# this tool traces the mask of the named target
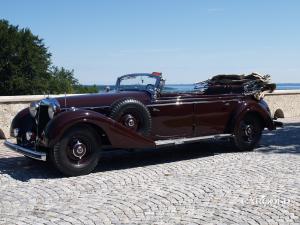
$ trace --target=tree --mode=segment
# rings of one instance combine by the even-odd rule
[[[52,66],[50,73],[51,73],[51,77],[49,83],[49,93],[53,94],[68,93],[95,93],[99,92],[98,88],[96,85],[90,86],[86,86],[80,85],[78,81],[74,76],[74,72],[73,70],[71,71],[64,68],[59,68],[54,66],[53,68]]]
[[[75,90],[75,93],[98,93],[99,91],[99,86],[98,88],[95,84],[91,86],[84,85],[86,86],[80,85],[78,85],[74,86]]]
[[[83,87],[74,76],[74,71],[56,67],[51,65],[51,56],[44,44],[42,39],[35,35],[33,35],[29,29],[21,29],[17,26],[10,25],[7,20],[0,20],[0,95],[13,95],[36,94],[41,94],[48,93],[52,94],[65,93],[82,93],[83,91],[92,92],[98,92],[98,90]]]
[[[51,55],[43,43],[42,39],[38,38],[38,36],[33,35],[29,29],[20,29],[16,26],[9,25],[8,21],[0,20],[0,95],[36,94],[42,93],[47,88],[47,81],[50,77],[48,70],[51,63],[50,59]]]
[[[64,68],[52,67],[50,73],[51,73],[51,77],[49,83],[49,87],[48,89],[49,93],[55,94],[66,93],[74,93],[74,86],[77,85],[78,85],[78,80],[74,78],[73,74],[73,70],[71,71]]]

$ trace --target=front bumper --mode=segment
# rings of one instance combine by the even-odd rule
[[[273,122],[275,129],[278,127],[283,127],[283,123],[275,120],[273,120]]]
[[[9,148],[14,151],[22,154],[26,156],[37,160],[46,161],[47,155],[46,157],[46,153],[37,151],[32,149],[22,147],[16,144],[14,144],[6,140],[3,144]]]

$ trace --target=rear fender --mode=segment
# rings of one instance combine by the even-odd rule
[[[92,111],[79,109],[75,109],[75,110],[63,112],[59,114],[51,120],[48,124],[45,129],[44,144],[48,147],[53,147],[62,137],[66,131],[70,128],[79,124],[91,124],[97,127],[105,132],[112,146],[116,148],[143,148],[154,147],[155,145],[153,141],[149,139],[144,137],[133,131],[128,129],[124,126],[114,120],[107,117],[102,114]]]
[[[228,132],[232,133],[236,125],[237,124],[244,118],[246,114],[250,113],[255,115],[259,117],[263,122],[264,128],[266,127],[270,130],[272,130],[276,129],[274,125],[273,120],[269,111],[267,104],[262,100],[259,102],[258,102],[254,100],[250,101],[243,101],[232,116],[228,126],[227,131]]]

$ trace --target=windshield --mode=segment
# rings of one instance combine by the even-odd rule
[[[119,78],[117,85],[117,89],[120,91],[129,90],[127,91],[134,90],[146,90],[152,92],[155,90],[157,84],[158,78],[158,76],[153,76],[149,74],[139,74],[133,75],[135,74],[129,74],[131,75],[126,75],[122,77]]]

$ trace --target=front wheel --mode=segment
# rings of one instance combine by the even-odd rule
[[[260,140],[262,135],[263,125],[261,121],[258,117],[251,115],[246,115],[237,125],[234,130],[234,138],[232,141],[235,148],[240,151],[250,151],[254,149],[256,147]]]
[[[78,126],[68,130],[65,134],[61,139],[54,147],[51,151],[51,157],[54,164],[59,171],[68,176],[77,176],[87,174],[94,170],[97,165],[99,158],[100,148],[100,144],[91,128],[87,126]]]

